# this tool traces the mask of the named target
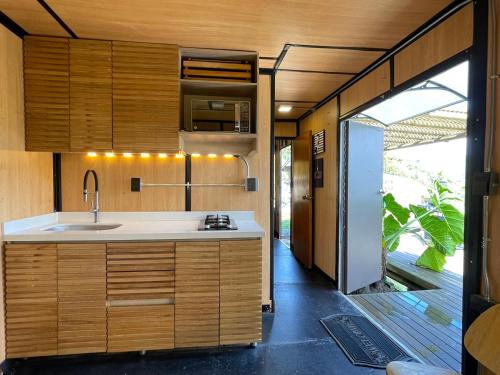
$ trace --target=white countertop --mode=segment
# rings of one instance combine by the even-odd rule
[[[62,232],[46,231],[46,229],[58,224],[93,224],[93,214],[89,213],[61,212],[39,216],[3,223],[3,242],[64,242],[107,241],[137,241],[160,240],[192,240],[215,239],[261,238],[266,232],[254,221],[254,213],[250,211],[230,211],[226,212],[100,212],[100,224],[122,224],[119,228],[106,230],[66,231]],[[206,215],[215,213],[228,214],[236,223],[238,230],[204,231],[197,230],[200,222]]]

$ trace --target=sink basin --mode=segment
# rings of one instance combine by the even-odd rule
[[[96,223],[94,224],[61,224],[55,225],[44,230],[46,231],[61,232],[68,231],[91,231],[108,230],[115,229],[121,226],[123,224],[102,224]]]

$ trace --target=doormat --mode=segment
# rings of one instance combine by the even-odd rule
[[[391,339],[369,321],[366,317],[362,316],[342,314],[335,314],[319,320],[328,332],[337,343],[354,365],[371,367],[376,368],[385,368],[389,362],[396,361],[413,361],[413,358],[410,356]]]

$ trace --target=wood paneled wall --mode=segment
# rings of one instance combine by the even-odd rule
[[[100,207],[104,211],[182,211],[185,207],[185,197],[184,188],[180,187],[158,188],[145,188],[140,192],[131,192],[131,177],[140,177],[144,183],[184,183],[184,159],[177,159],[171,155],[164,159],[160,159],[154,153],[148,158],[142,158],[138,155],[134,155],[130,158],[126,158],[119,154],[111,158],[100,155],[96,157],[90,157],[85,154],[62,154],[61,160],[62,182],[62,211],[89,211],[89,203],[83,203],[82,192],[83,177],[87,169],[93,169],[97,172],[99,179],[100,197]],[[88,190],[93,191],[92,178]]]
[[[471,46],[473,42],[473,4],[471,3],[459,11],[444,22],[440,24],[396,55],[394,61],[394,83],[396,86],[444,61]]]
[[[23,41],[0,25],[0,186],[0,223],[19,218],[52,212],[53,207],[52,188],[52,155],[47,153],[37,153],[25,152],[25,147],[23,87]],[[4,311],[0,308],[0,361],[5,358],[4,325]],[[3,301],[3,281],[0,281],[0,296]],[[0,268],[3,267],[2,262],[3,257],[0,257]]]
[[[296,132],[297,132],[296,122],[290,121],[292,122],[275,122],[274,133],[275,137],[278,138],[283,137],[288,138],[295,137],[297,136]]]
[[[257,151],[248,157],[251,169],[251,175],[259,178],[259,192],[246,192],[242,189],[236,188],[193,188],[192,197],[192,210],[255,210],[256,220],[266,231],[262,246],[263,256],[263,291],[262,295],[263,303],[269,303],[270,297],[269,293],[270,287],[270,236],[270,181],[270,114],[271,108],[270,104],[271,84],[270,76],[262,74],[259,78],[258,105],[258,130]],[[204,157],[192,158],[192,183],[214,183],[218,182],[229,183],[241,183],[246,174],[242,161],[234,158],[228,159],[219,156],[212,159]]]
[[[323,158],[324,184],[323,188],[314,188],[314,264],[333,279],[336,277],[336,262],[337,240],[336,236],[337,216],[337,136],[338,116],[337,101],[335,97],[334,99],[309,116],[301,122],[301,133],[311,130],[313,134],[324,129],[325,129],[325,143],[326,151],[315,158]]]
[[[390,90],[390,66],[389,62],[386,62],[344,91],[340,95],[340,114],[344,115],[373,99]]]

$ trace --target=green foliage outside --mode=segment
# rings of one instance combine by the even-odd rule
[[[426,206],[422,206],[410,204],[408,207],[404,207],[396,201],[393,195],[389,193],[384,196],[383,246],[384,254],[398,250],[401,236],[405,234],[415,235],[427,248],[417,260],[417,266],[441,272],[446,262],[446,257],[454,255],[457,247],[463,245],[464,215],[451,203],[461,199],[436,179],[430,191],[430,201]]]

